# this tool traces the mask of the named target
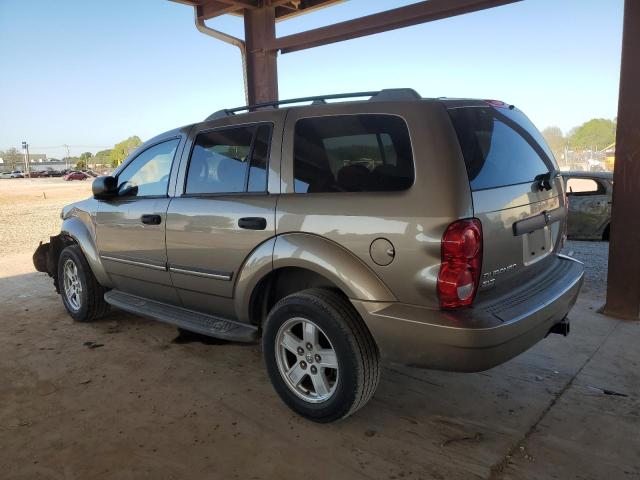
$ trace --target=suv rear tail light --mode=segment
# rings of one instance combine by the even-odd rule
[[[455,308],[469,305],[473,302],[479,283],[482,259],[482,233],[481,224],[478,219],[465,219],[454,222],[448,226],[443,236],[441,246],[441,255],[442,261],[437,283],[437,289],[441,308]]]

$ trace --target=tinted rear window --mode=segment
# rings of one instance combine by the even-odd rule
[[[389,191],[407,190],[413,183],[414,171],[412,152],[407,125],[401,118],[395,116],[370,114],[372,115],[351,115],[329,116],[302,119],[296,122],[294,144],[294,190],[299,193]]]
[[[488,189],[534,181],[535,177],[548,172],[556,166],[553,157],[541,135],[525,115],[516,109],[497,109],[490,107],[457,107],[448,110],[457,134],[463,154],[472,190]]]

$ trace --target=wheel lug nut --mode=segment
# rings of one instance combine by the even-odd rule
[[[300,362],[300,366],[302,369],[306,369],[307,367],[307,363],[304,361],[302,361]]]
[[[299,355],[303,355],[304,353],[304,349],[301,347],[299,347],[297,348],[297,352]]]
[[[307,343],[306,346],[306,347],[308,350],[312,350],[312,348],[313,348],[311,343]]]
[[[316,362],[320,362],[321,360],[321,358],[319,354],[316,354],[314,358]]]
[[[311,366],[310,370],[312,374],[316,374],[317,372],[317,368],[315,366]]]

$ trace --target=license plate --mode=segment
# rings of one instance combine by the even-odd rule
[[[550,254],[553,250],[552,233],[548,225],[545,227],[523,235],[523,264],[526,266],[530,265],[540,260]]]

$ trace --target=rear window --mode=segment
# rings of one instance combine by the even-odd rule
[[[412,153],[407,124],[400,118],[395,116],[370,114],[372,115],[351,115],[329,116],[302,119],[296,122],[294,144],[294,190],[298,193],[395,191],[408,189],[414,182],[414,170]]]
[[[469,179],[472,190],[481,190],[531,182],[538,176],[556,168],[553,157],[541,135],[532,123],[518,109],[497,109],[490,107],[457,107],[448,110],[458,137],[464,158]]]

